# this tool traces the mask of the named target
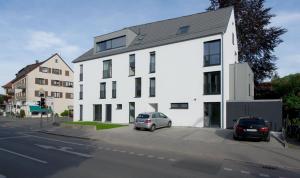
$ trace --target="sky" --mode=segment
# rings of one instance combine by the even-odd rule
[[[33,63],[37,60],[42,61],[46,59],[55,53],[59,53],[66,62],[72,67],[72,61],[93,46],[93,37],[130,26],[135,25],[202,12],[209,6],[209,0],[122,0],[87,0],[0,0],[0,86],[2,86],[14,78],[16,73],[26,65]],[[277,15],[272,20],[272,25],[278,26],[286,28],[289,31],[281,37],[284,42],[275,49],[274,54],[278,57],[277,66],[279,75],[282,76],[293,73],[300,72],[300,0],[266,0],[265,7],[272,7],[271,13]],[[0,88],[0,93],[5,92]]]

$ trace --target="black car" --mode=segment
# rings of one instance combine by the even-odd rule
[[[269,142],[270,140],[270,130],[264,119],[263,119],[256,117],[242,117],[244,118],[239,118],[235,125],[234,126],[233,138],[236,140],[241,139],[258,139],[263,140]]]

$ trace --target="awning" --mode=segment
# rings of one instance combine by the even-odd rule
[[[39,106],[29,106],[30,108],[30,112],[46,112],[50,113],[51,111],[51,109],[43,109]]]

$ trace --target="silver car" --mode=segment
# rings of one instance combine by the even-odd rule
[[[172,122],[167,116],[162,113],[158,112],[150,112],[148,113],[142,113],[138,115],[135,121],[135,126],[134,128],[138,130],[141,129],[146,129],[152,131],[153,131],[157,128],[167,127],[171,127],[172,123]]]

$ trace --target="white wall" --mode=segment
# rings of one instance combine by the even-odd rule
[[[223,38],[221,34],[193,40],[156,47],[137,51],[76,63],[74,69],[74,120],[79,120],[79,105],[83,103],[83,120],[89,121],[93,120],[93,104],[102,104],[102,119],[105,119],[105,108],[104,104],[112,104],[112,122],[117,123],[128,123],[129,119],[129,102],[135,102],[136,110],[136,117],[138,113],[152,110],[148,103],[158,103],[158,110],[171,118],[174,126],[194,126],[203,127],[203,102],[222,102],[222,95],[203,95],[203,73],[211,71],[221,71],[223,65],[207,67],[203,67],[203,56],[204,42]],[[236,38],[234,46],[232,43],[232,33],[235,33],[235,24],[229,23],[228,29],[223,37],[224,50],[224,102],[229,98],[229,65],[237,61],[236,55],[237,51]],[[108,59],[112,59],[112,78],[108,79],[102,79],[103,61]],[[135,77],[142,77],[142,98],[135,98]],[[156,73],[150,75],[149,70],[150,52],[156,51]],[[156,77],[156,97],[153,98],[149,97],[149,77]],[[135,54],[136,71],[134,76],[129,77],[129,54]],[[170,109],[170,103],[176,103],[185,102],[189,103],[189,109]],[[106,82],[106,99],[99,99],[100,91],[100,82]],[[112,81],[117,81],[117,99],[111,99],[111,95]],[[83,81],[79,83],[79,78],[80,64],[83,64]],[[83,100],[79,100],[79,85],[83,83]],[[116,104],[123,104],[123,110],[116,110]],[[232,16],[229,22],[235,21]]]

